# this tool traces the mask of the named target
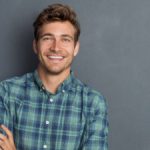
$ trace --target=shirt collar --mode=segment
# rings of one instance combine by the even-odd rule
[[[73,82],[75,78],[73,71],[71,69],[70,74],[67,78],[67,80],[66,78],[63,82],[58,88],[56,93],[61,92],[59,91],[63,91],[64,92],[69,90],[72,86]],[[45,90],[45,88],[43,84],[41,79],[40,78],[38,73],[36,69],[34,72],[34,79],[36,83],[40,90]]]
[[[41,80],[38,74],[37,70],[35,70],[34,73],[34,78],[35,82],[39,88],[40,90],[44,88]]]

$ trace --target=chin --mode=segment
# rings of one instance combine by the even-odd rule
[[[70,70],[71,69],[48,69],[48,73],[53,75],[57,75],[61,74]]]

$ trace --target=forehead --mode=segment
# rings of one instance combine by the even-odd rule
[[[74,36],[75,32],[75,28],[74,27],[71,23],[67,21],[63,22],[59,22],[55,21],[57,22],[52,22],[42,25],[42,26],[39,31],[39,35],[42,36],[44,34],[50,33],[54,35],[59,36],[66,34],[67,35]]]

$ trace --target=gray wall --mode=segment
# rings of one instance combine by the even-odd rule
[[[9,78],[15,75],[19,75],[34,70],[36,65],[36,60],[32,50],[32,44],[33,34],[32,23],[38,13],[49,4],[55,2],[62,2],[70,4],[75,8],[79,16],[82,29],[80,53],[76,59],[73,66],[74,70],[79,78],[101,92],[106,97],[109,108],[110,131],[109,138],[109,150],[150,150],[150,102],[150,83],[149,79],[150,75],[150,49],[150,0],[67,0],[58,1],[46,0],[13,0],[13,2],[6,0],[0,0],[0,80]]]

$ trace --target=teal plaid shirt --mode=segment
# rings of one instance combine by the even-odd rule
[[[28,73],[20,77],[16,77],[0,82],[0,124],[6,125],[12,132],[14,137],[15,143],[17,150],[45,150],[43,149],[52,150],[108,150],[108,145],[107,141],[108,135],[108,129],[107,110],[105,100],[101,94],[85,85],[80,81],[74,77],[73,73],[64,81],[55,94],[52,94],[46,90],[45,90],[39,77],[37,71],[33,73]]]

